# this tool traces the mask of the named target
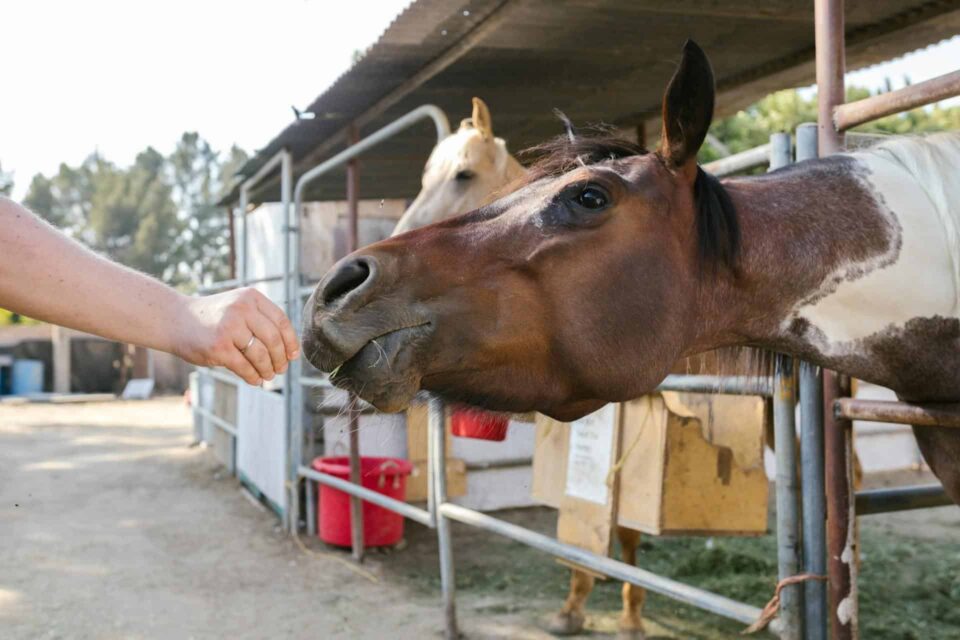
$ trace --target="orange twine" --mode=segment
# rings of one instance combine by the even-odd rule
[[[760,615],[757,620],[743,631],[740,635],[745,635],[752,634],[767,627],[771,621],[775,618],[778,612],[780,604],[780,597],[782,589],[788,586],[799,583],[812,580],[823,581],[827,580],[826,576],[809,573],[805,573],[788,577],[778,582],[774,595],[771,599],[764,607]]]

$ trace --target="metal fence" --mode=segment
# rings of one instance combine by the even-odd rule
[[[828,564],[827,512],[831,513],[831,555],[838,535],[846,532],[855,513],[870,514],[946,504],[944,493],[939,487],[911,487],[851,494],[850,420],[862,418],[960,427],[955,408],[863,401],[844,397],[846,389],[834,375],[815,366],[778,355],[772,378],[700,376],[668,376],[658,390],[755,395],[769,398],[773,406],[777,464],[776,491],[778,574],[780,580],[802,573],[829,575],[832,599],[853,597],[853,621],[857,619],[855,596],[851,596],[851,565]],[[303,387],[330,386],[325,377],[303,376],[302,362],[294,361],[284,380],[288,458],[288,494],[284,507],[285,525],[296,532],[300,525],[300,482],[305,482],[307,531],[315,531],[315,482],[341,489],[354,497],[350,523],[355,534],[362,531],[359,501],[366,500],[437,530],[446,637],[459,637],[456,619],[453,554],[449,521],[453,520],[509,538],[604,575],[628,582],[693,606],[748,624],[760,617],[760,609],[567,544],[500,519],[449,502],[446,495],[444,405],[436,399],[429,402],[428,453],[428,500],[426,510],[384,496],[353,483],[310,469],[303,464]],[[425,104],[301,175],[291,195],[292,163],[288,152],[280,152],[241,188],[241,277],[215,286],[217,290],[255,282],[284,281],[284,305],[295,327],[301,327],[301,300],[312,292],[311,285],[301,282],[298,233],[304,189],[312,180],[350,161],[387,138],[426,118],[434,122],[439,140],[449,134],[448,120],[438,108]],[[839,94],[823,79],[821,85],[821,125],[802,125],[796,132],[796,161],[815,158],[820,150],[834,152],[833,117],[841,130],[890,113],[960,93],[960,73],[895,92],[842,107],[842,82]],[[251,188],[279,167],[281,174],[281,199],[285,218],[284,274],[251,282],[247,277],[247,195]],[[830,619],[834,640],[854,637],[856,624],[844,623],[827,607],[828,588],[822,581],[814,580],[782,588],[779,616],[768,629],[785,640],[825,640]],[[842,0],[816,0],[818,76],[836,78],[836,63],[842,71],[842,52],[837,56],[836,40],[842,48]],[[789,133],[774,134],[769,144],[712,163],[704,168],[720,176],[768,164],[773,170],[790,163],[794,154]],[[351,203],[351,248],[356,248],[357,173],[348,169],[348,198]],[[235,436],[235,427],[194,403],[198,417]],[[350,442],[351,463],[358,468],[360,458],[355,437]],[[800,408],[799,458],[796,449],[796,405]],[[362,557],[362,539],[354,538],[354,556]],[[199,374],[224,379],[233,377],[209,371]]]

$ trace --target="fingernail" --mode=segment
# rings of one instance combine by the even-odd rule
[[[299,350],[295,350],[291,353],[290,358],[291,360],[296,359],[300,356],[300,352]]]

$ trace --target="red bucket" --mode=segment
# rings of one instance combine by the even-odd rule
[[[486,412],[478,409],[464,406],[460,406],[453,409],[451,413],[451,434],[461,437],[497,441],[503,441],[506,437],[509,423],[509,419],[500,414]]]
[[[347,547],[351,546],[350,496],[340,490],[320,484],[318,495],[318,538],[329,544]],[[406,478],[412,471],[412,465],[408,460],[380,457],[361,457],[361,486],[401,501],[405,501]],[[403,538],[404,520],[402,516],[374,504],[364,501],[362,505],[363,515],[363,538],[365,547],[386,546],[397,544]],[[345,480],[349,480],[349,457],[317,457],[312,464],[313,469]]]

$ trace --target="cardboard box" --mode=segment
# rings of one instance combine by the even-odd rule
[[[763,465],[763,442],[765,421],[770,419],[765,401],[761,398],[667,392],[643,397],[621,405],[616,418],[619,430],[619,452],[612,465],[619,473],[619,488],[613,487],[616,503],[607,513],[612,514],[619,525],[653,535],[674,534],[730,535],[766,533],[768,482]],[[568,503],[571,426],[539,415],[536,426],[537,436],[534,464],[533,498],[556,509]]]

